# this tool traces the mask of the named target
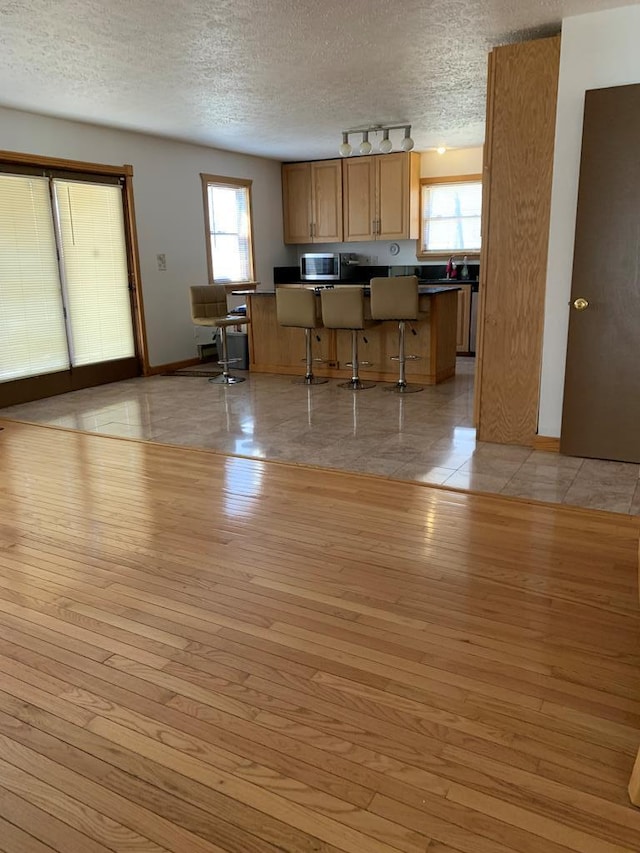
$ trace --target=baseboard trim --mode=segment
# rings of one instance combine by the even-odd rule
[[[148,370],[146,374],[148,376],[156,375],[189,367],[199,364],[201,359],[197,358],[192,358],[181,361],[154,366],[149,366]]]
[[[550,452],[560,452],[560,438],[540,435],[535,435],[533,438],[532,445],[535,450]]]

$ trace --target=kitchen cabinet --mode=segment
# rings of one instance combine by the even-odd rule
[[[470,329],[471,297],[472,285],[461,283],[458,292],[457,336],[456,337],[456,349],[458,353],[468,353],[470,350]]]
[[[288,244],[297,244],[343,242],[342,181],[342,160],[328,160],[324,161],[284,164],[282,168],[284,231],[284,242]]]
[[[419,191],[420,159],[419,154],[412,152],[400,152],[391,154],[353,157],[343,160],[344,242],[360,241],[417,239],[419,235]]]

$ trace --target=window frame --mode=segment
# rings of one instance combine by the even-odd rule
[[[453,254],[458,255],[464,255],[472,259],[480,259],[481,249],[472,249],[458,248],[431,250],[425,250],[422,243],[424,231],[423,188],[445,184],[468,183],[478,183],[482,185],[482,174],[468,174],[462,175],[435,177],[424,177],[420,179],[419,192],[419,213],[420,233],[416,245],[416,255],[419,260],[431,260],[449,257]],[[482,208],[481,210],[481,229],[482,227]]]
[[[204,223],[208,276],[209,284],[221,284],[226,287],[247,284],[255,281],[254,227],[253,216],[252,187],[253,180],[249,179],[238,178],[201,173],[204,216]],[[236,189],[243,188],[247,190],[249,217],[249,279],[231,282],[215,282],[211,245],[211,226],[208,193],[209,185],[214,185]]]

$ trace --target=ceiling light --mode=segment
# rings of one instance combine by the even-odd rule
[[[398,125],[379,125],[357,128],[342,132],[342,142],[338,149],[341,156],[345,157],[349,156],[354,151],[349,141],[350,134],[358,134],[362,136],[362,140],[358,148],[358,152],[362,155],[366,155],[370,154],[372,150],[372,146],[369,140],[369,133],[373,132],[377,134],[378,132],[382,131],[383,137],[380,143],[379,148],[380,153],[387,154],[393,150],[393,143],[389,136],[390,131],[399,130],[404,130],[404,137],[400,144],[401,149],[406,152],[411,151],[414,147],[414,142],[410,135],[411,131],[411,126],[402,124]]]
[[[348,133],[343,131],[342,135],[343,139],[342,143],[339,148],[339,152],[341,156],[345,157],[349,156],[352,152],[352,147],[348,140]]]
[[[436,149],[436,150],[439,155],[442,155],[446,153],[446,147],[442,146],[441,146]]]
[[[391,141],[389,138],[389,128],[383,130],[383,138],[379,145],[379,149],[381,153],[387,153],[391,152],[393,146]]]
[[[368,131],[362,131],[362,141],[359,147],[359,153],[362,155],[367,155],[372,151],[372,146],[368,139]]]
[[[408,151],[412,150],[414,146],[414,142],[410,135],[411,127],[409,126],[404,127],[405,133],[404,137],[401,143],[401,147],[403,151]]]

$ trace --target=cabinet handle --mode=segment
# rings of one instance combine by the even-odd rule
[[[372,232],[375,236],[376,232],[376,227],[377,221],[374,219],[372,222]]]
[[[314,224],[312,223],[310,223],[310,237],[313,238],[314,234]]]

